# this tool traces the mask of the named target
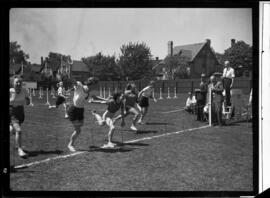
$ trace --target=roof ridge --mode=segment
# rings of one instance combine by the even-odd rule
[[[192,44],[178,45],[173,47],[181,47],[186,46],[199,45],[207,43],[205,42],[200,42],[202,43],[196,43]]]

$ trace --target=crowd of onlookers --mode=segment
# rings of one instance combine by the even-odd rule
[[[189,92],[188,97],[186,103],[185,110],[192,113],[196,115],[198,121],[209,122],[208,116],[209,112],[210,96],[211,98],[212,120],[211,120],[213,125],[217,125],[221,126],[225,124],[224,123],[222,117],[223,109],[226,112],[231,112],[231,117],[235,116],[232,108],[231,99],[231,90],[233,86],[234,82],[235,75],[234,70],[230,65],[229,61],[225,61],[223,73],[219,73],[217,72],[210,76],[208,80],[205,74],[201,74],[201,81],[198,89],[194,89],[194,93]],[[212,94],[210,95],[210,89]]]

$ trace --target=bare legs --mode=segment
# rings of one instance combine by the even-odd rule
[[[22,135],[21,128],[19,124],[20,123],[13,123],[10,128],[11,131],[13,131],[14,129],[15,133],[15,143],[18,149],[18,155],[21,157],[27,157],[27,154],[23,151],[22,146]]]
[[[81,121],[74,121],[72,122],[74,126],[74,131],[71,136],[70,139],[70,143],[69,141],[68,147],[71,152],[75,152],[77,150],[74,148],[74,144],[78,136],[81,132],[81,127],[83,124],[83,122]]]

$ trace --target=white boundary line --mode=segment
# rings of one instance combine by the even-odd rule
[[[203,126],[195,128],[186,129],[179,131],[166,133],[164,134],[153,136],[142,138],[126,141],[123,143],[132,143],[137,142],[154,139],[154,138],[158,138],[171,135],[177,134],[185,132],[192,131],[205,128],[209,128],[211,126],[207,125],[205,126]],[[71,154],[59,156],[54,157],[45,159],[46,160],[37,161],[26,164],[18,165],[14,167],[17,169],[27,167],[34,165],[36,165],[58,159],[62,159],[70,157],[81,154],[86,153],[86,151],[79,151]]]
[[[169,111],[163,112],[160,113],[168,113],[177,112],[185,110],[186,109],[178,109],[176,110]]]
[[[150,140],[152,139],[161,137],[166,136],[177,134],[185,132],[192,131],[205,128],[209,128],[210,127],[209,125],[205,125],[205,126],[198,127],[196,128],[186,129],[179,131],[167,133],[159,135],[148,137],[137,139],[123,142],[126,143],[132,143],[146,140]]]

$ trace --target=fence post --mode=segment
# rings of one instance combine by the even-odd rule
[[[162,88],[162,92],[165,92],[165,85],[163,84],[165,84],[163,80]]]
[[[194,85],[194,81],[192,79],[191,84],[191,92],[193,95]]]

